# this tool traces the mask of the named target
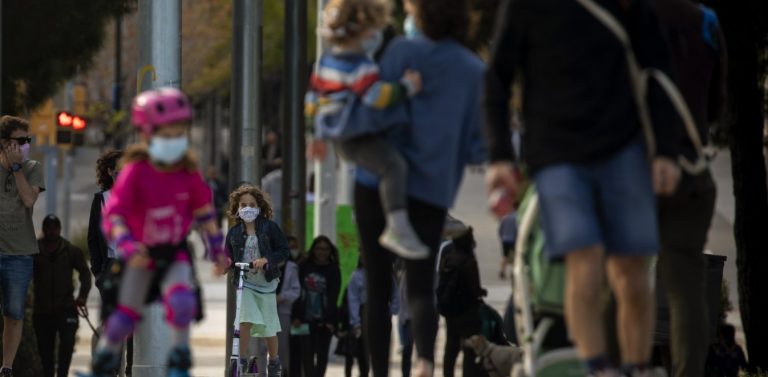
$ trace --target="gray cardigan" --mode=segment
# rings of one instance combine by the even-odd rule
[[[298,266],[295,262],[288,260],[285,267],[285,272],[282,278],[282,286],[279,295],[282,301],[278,305],[278,311],[279,315],[291,315],[293,304],[300,297],[301,291],[301,286],[299,278],[299,273]]]

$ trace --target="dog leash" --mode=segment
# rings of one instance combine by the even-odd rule
[[[77,309],[77,315],[85,319],[88,325],[92,330],[94,334],[94,335],[97,339],[100,337],[100,333],[98,331],[92,323],[89,317],[89,313],[87,307],[83,306],[78,306]]]

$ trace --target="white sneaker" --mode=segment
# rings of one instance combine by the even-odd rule
[[[429,248],[421,242],[418,237],[412,229],[404,229],[399,232],[395,232],[392,228],[387,227],[379,239],[379,243],[384,247],[388,249],[404,259],[417,260],[425,259],[429,257]]]

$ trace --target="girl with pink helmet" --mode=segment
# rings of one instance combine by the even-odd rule
[[[105,300],[101,315],[106,317],[105,330],[92,361],[92,375],[96,377],[112,376],[119,361],[118,353],[121,342],[132,332],[141,318],[140,312],[146,302],[162,299],[167,312],[166,319],[173,330],[172,347],[168,361],[168,376],[188,377],[192,361],[189,345],[189,324],[199,315],[200,303],[194,276],[193,256],[185,240],[194,222],[204,231],[209,247],[209,256],[215,263],[214,272],[221,275],[231,263],[224,250],[223,236],[216,222],[216,216],[211,201],[212,195],[198,170],[196,162],[188,147],[188,131],[194,113],[187,98],[181,91],[170,87],[141,93],[133,101],[131,121],[141,132],[141,142],[128,148],[122,161],[122,169],[104,209],[102,220],[102,228],[106,238],[115,244],[121,262],[120,267],[111,271],[112,278],[105,285],[105,289],[112,289],[112,300]]]

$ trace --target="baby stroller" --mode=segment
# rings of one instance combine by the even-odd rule
[[[514,262],[513,273],[513,301],[515,308],[515,329],[522,355],[512,368],[511,375],[515,377],[550,377],[585,376],[586,373],[574,347],[569,343],[563,323],[565,269],[563,263],[551,262],[544,253],[544,235],[538,224],[538,198],[534,186],[530,186],[525,194],[518,211],[521,215],[517,240],[512,258]]]

